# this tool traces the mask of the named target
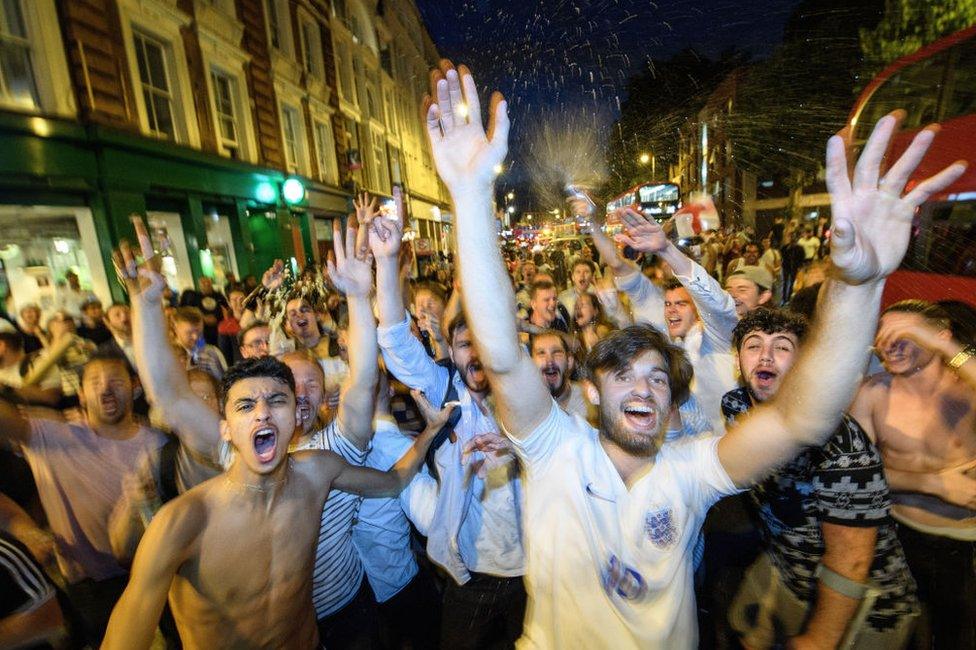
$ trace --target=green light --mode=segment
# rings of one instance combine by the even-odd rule
[[[277,196],[275,188],[273,184],[267,181],[262,181],[256,186],[255,195],[256,200],[262,203],[268,204],[272,204],[276,202]]]
[[[293,205],[300,203],[305,199],[306,191],[304,186],[300,180],[296,178],[289,178],[282,184],[282,195],[286,203]]]
[[[202,275],[212,278],[214,277],[215,272],[212,254],[209,249],[201,249],[199,252]]]

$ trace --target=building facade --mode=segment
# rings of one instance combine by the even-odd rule
[[[259,275],[276,258],[292,259],[296,267],[321,259],[331,245],[331,221],[350,212],[352,195],[360,189],[388,198],[395,183],[403,186],[415,229],[442,250],[448,225],[447,192],[438,181],[417,109],[437,53],[411,0],[154,0],[4,0],[0,20],[0,148],[0,260],[3,264],[1,292],[11,291],[16,306],[32,301],[51,308],[65,273],[73,269],[103,300],[122,299],[121,287],[112,278],[110,251],[121,239],[133,236],[130,214],[146,216],[169,283],[178,291],[191,287],[202,274],[222,285],[231,276]]]
[[[683,124],[679,132],[678,162],[670,167],[670,180],[679,185],[685,198],[690,192],[702,192],[711,196],[725,225],[754,228],[758,237],[769,230],[775,217],[782,216],[788,220],[815,222],[830,215],[830,203],[822,174],[803,191],[789,189],[781,178],[742,168],[736,161],[735,144],[727,129],[731,114],[736,110],[736,92],[745,69],[741,68],[730,73],[716,88],[698,113]]]

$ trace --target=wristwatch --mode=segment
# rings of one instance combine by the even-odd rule
[[[976,345],[970,344],[951,358],[948,362],[947,365],[954,370],[958,370],[963,365],[976,355]]]

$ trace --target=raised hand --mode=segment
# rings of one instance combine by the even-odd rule
[[[914,314],[892,312],[885,315],[884,320],[878,331],[875,341],[875,348],[883,352],[891,348],[897,341],[904,340],[910,341],[926,350],[944,355],[948,354],[947,347],[952,341],[951,331],[946,329],[940,329],[920,319],[916,318]]]
[[[410,392],[413,398],[426,422],[425,432],[435,433],[441,429],[449,421],[452,411],[461,405],[459,401],[454,401],[446,402],[441,409],[433,405],[422,391],[412,389]]]
[[[159,272],[160,261],[156,256],[149,234],[141,217],[133,214],[130,218],[134,226],[143,261],[139,264],[128,240],[123,240],[118,249],[114,250],[112,256],[116,271],[125,289],[133,300],[138,299],[151,304],[160,304],[166,287],[165,279]]]
[[[830,194],[833,219],[831,227],[831,261],[838,277],[851,285],[884,279],[898,267],[907,249],[912,219],[916,209],[933,194],[939,192],[959,178],[966,168],[965,161],[956,162],[918,184],[907,195],[903,193],[910,176],[924,156],[938,130],[938,126],[931,126],[921,131],[902,155],[879,180],[880,167],[891,138],[905,114],[901,110],[879,119],[854,169],[853,182],[849,179],[845,146],[841,137],[835,135],[828,141],[826,177],[827,187]]]
[[[462,462],[470,464],[471,470],[483,479],[491,469],[504,465],[514,460],[514,450],[508,438],[497,432],[491,432],[474,436],[467,444],[462,451]],[[482,457],[471,458],[476,452],[482,452]]]
[[[615,240],[641,252],[652,254],[660,253],[667,249],[669,242],[667,234],[660,224],[653,218],[649,219],[642,214],[630,208],[624,208],[617,211],[618,216],[624,224],[624,231],[614,236]]]
[[[400,251],[403,234],[403,223],[404,215],[402,190],[396,185],[393,190],[395,209],[395,214],[393,218],[375,214],[369,221],[368,236],[369,246],[375,258],[380,259],[396,258]]]
[[[378,201],[376,197],[370,197],[368,192],[362,191],[358,197],[354,197],[353,203],[355,208],[356,216],[359,224],[370,224],[375,216],[379,215],[378,205]]]
[[[507,112],[507,104],[500,93],[496,92],[491,96],[489,124],[487,134],[483,128],[480,102],[475,83],[468,69],[462,65],[456,70],[450,61],[442,60],[439,68],[431,72],[431,95],[424,98],[424,114],[436,168],[441,178],[452,193],[463,192],[469,187],[480,192],[490,187],[496,174],[495,168],[503,162],[507,153],[507,141],[510,124]]]
[[[283,260],[277,259],[270,268],[266,270],[262,276],[261,283],[268,291],[273,291],[282,285],[285,275],[285,265]]]
[[[333,220],[333,238],[335,261],[327,260],[327,267],[329,278],[337,289],[348,296],[368,296],[373,286],[372,264],[373,256],[369,249],[366,234],[367,228],[355,223],[355,218],[350,215],[347,225],[344,242],[338,220]]]

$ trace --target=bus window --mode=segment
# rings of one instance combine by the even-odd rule
[[[947,120],[976,113],[976,40],[970,39],[950,49],[951,68],[946,87],[946,99],[943,120]]]
[[[877,121],[895,109],[903,109],[908,112],[902,127],[906,129],[918,128],[938,120],[939,97],[945,77],[949,51],[943,51],[933,56],[909,65],[895,73],[879,87],[875,90],[858,116],[854,136],[854,142],[859,145],[865,142]]]
[[[948,275],[964,276],[976,278],[976,202],[953,202],[933,205],[926,209],[918,225],[913,228],[913,235],[909,250],[902,265],[903,269]]]

